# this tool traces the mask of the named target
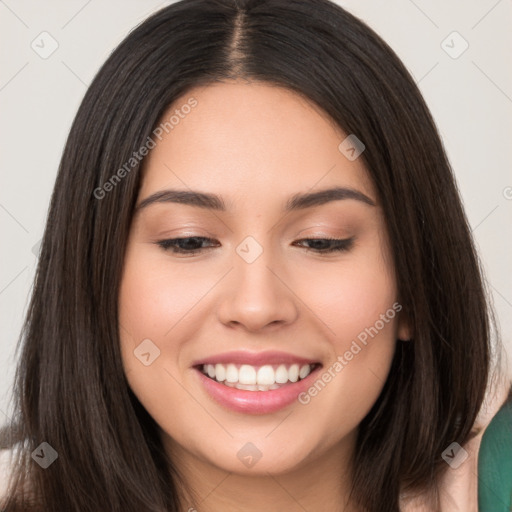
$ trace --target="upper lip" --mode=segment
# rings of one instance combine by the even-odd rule
[[[250,352],[246,351],[230,351],[205,357],[193,363],[193,366],[200,366],[208,364],[247,364],[253,366],[257,366],[283,364],[314,364],[320,361],[298,356],[289,353],[277,351]]]

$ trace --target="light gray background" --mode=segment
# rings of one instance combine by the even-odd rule
[[[0,0],[0,146],[1,155],[0,218],[1,254],[0,277],[0,424],[5,422],[11,410],[10,397],[15,365],[14,351],[31,289],[37,261],[35,248],[42,235],[48,205],[65,139],[79,104],[96,71],[127,33],[151,13],[172,2],[141,0],[45,0]],[[510,58],[512,47],[512,0],[387,0],[344,0],[337,2],[366,22],[386,40],[404,62],[418,83],[438,125],[456,176],[487,276],[508,354],[512,354],[512,278],[510,270],[512,251],[511,221],[512,217],[512,71]],[[32,43],[41,52],[51,49],[51,36],[39,36],[46,30],[59,45],[54,53],[44,59],[31,48]],[[466,40],[469,48],[459,56]]]

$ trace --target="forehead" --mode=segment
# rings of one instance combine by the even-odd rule
[[[375,198],[371,181],[361,159],[350,161],[338,147],[347,136],[324,111],[302,96],[288,89],[261,82],[226,82],[192,89],[174,102],[163,116],[160,123],[160,139],[153,137],[156,145],[147,156],[144,166],[141,196],[145,196],[163,188],[186,188],[206,190],[226,197],[227,204],[234,207],[237,202],[267,202],[288,196],[292,193],[331,186],[344,186],[358,189],[369,196]]]

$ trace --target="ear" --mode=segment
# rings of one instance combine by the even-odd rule
[[[410,319],[406,313],[403,310],[399,312],[397,319],[397,338],[402,341],[409,341],[414,338],[414,334]]]

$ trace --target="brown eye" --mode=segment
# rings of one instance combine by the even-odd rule
[[[215,242],[211,239],[206,237],[184,237],[182,238],[167,239],[156,242],[157,244],[165,250],[170,251],[174,253],[191,254],[195,254],[210,247],[203,247],[202,244],[204,242]]]
[[[347,251],[353,246],[354,238],[342,239],[322,238],[314,239],[305,239],[297,241],[299,242],[308,242],[310,245],[310,247],[306,247],[307,250],[312,250],[319,253],[330,253],[338,251],[340,252]]]

